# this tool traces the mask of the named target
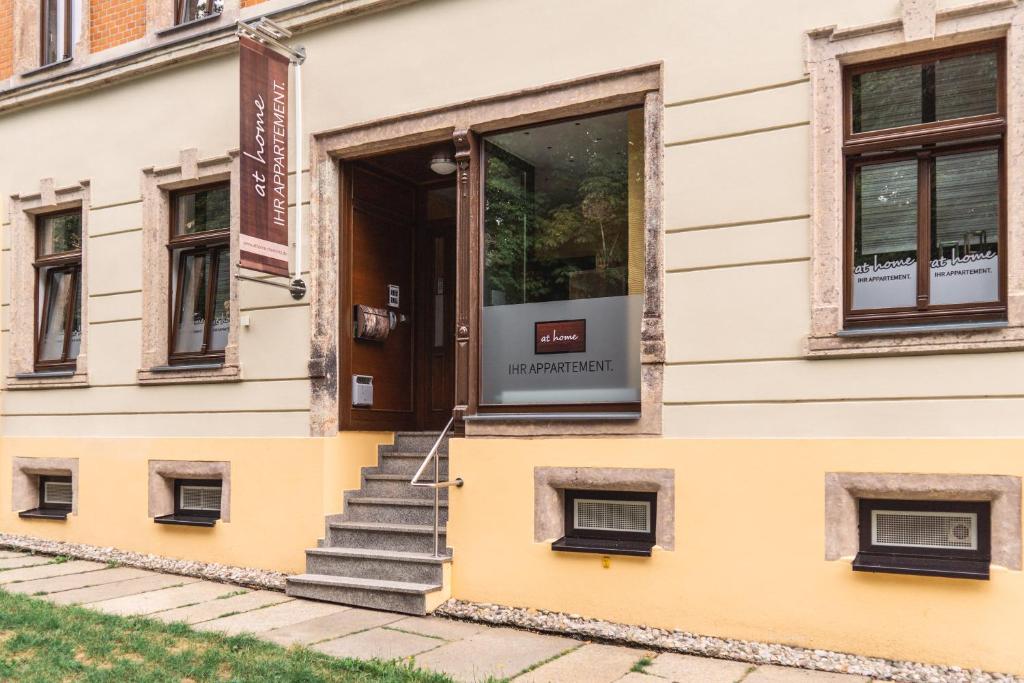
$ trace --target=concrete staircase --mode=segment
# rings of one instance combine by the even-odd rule
[[[410,481],[437,438],[437,433],[397,433],[393,446],[379,446],[377,467],[362,469],[362,487],[357,491],[345,491],[345,513],[326,518],[326,535],[317,548],[307,550],[307,573],[288,577],[286,591],[288,595],[356,606],[419,615],[426,614],[446,599],[452,550],[446,547],[445,528],[448,517],[448,489],[440,489],[440,558],[434,558],[433,522],[434,518],[433,488],[411,486]],[[448,444],[446,439],[439,449],[441,480],[448,479]],[[433,482],[432,463],[422,480]]]

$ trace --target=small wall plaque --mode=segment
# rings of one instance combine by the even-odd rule
[[[535,354],[581,353],[586,351],[586,319],[535,322]]]

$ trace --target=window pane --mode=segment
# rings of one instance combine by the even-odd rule
[[[176,309],[178,323],[175,333],[174,353],[197,353],[202,351],[207,316],[206,311],[206,256],[202,253],[185,255],[179,259],[179,267],[182,271],[178,280],[181,284],[176,294],[177,302]]]
[[[80,250],[81,246],[81,216],[79,212],[47,216],[41,216],[38,220],[39,229],[38,250],[38,256],[44,256]]]
[[[180,13],[177,22],[182,23],[198,20],[214,14],[219,14],[223,8],[223,0],[179,0]]]
[[[934,203],[932,221],[932,240],[930,298],[931,304],[949,304],[996,301],[999,297],[998,239],[999,231],[999,161],[996,149],[936,157],[934,167]]]
[[[484,357],[484,403],[553,403],[622,402],[639,400],[639,338],[644,256],[643,205],[644,157],[642,112],[636,109],[486,136],[484,143],[484,233],[485,245],[483,340]]]
[[[184,194],[176,194],[176,216],[175,235],[183,235],[228,229],[230,221],[229,189],[227,185],[219,187],[201,190]]]
[[[922,65],[911,65],[853,75],[852,83],[853,132],[862,132],[922,123]]]
[[[917,160],[908,160],[860,167],[854,176],[855,188],[854,209],[855,217],[852,309],[868,309],[915,306],[916,302],[917,244]]]
[[[229,253],[227,247],[217,251],[214,302],[213,325],[211,332],[210,345],[209,351],[223,351],[227,344],[230,321],[230,300]]]
[[[81,274],[80,268],[76,271],[75,284],[75,295],[71,313],[73,317],[71,335],[68,346],[67,360],[71,360],[76,359],[79,354],[81,341],[81,295],[82,291]]]
[[[998,67],[995,53],[981,53],[937,61],[935,69],[936,120],[942,120],[993,113],[997,111],[997,89]]]
[[[44,318],[40,327],[40,342],[38,352],[38,361],[63,361],[64,342],[69,299],[72,295],[71,289],[73,277],[70,270],[51,268],[45,270],[41,275],[44,283],[43,300],[43,309]]]

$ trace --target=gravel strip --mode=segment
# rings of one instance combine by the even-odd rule
[[[54,541],[27,536],[0,533],[0,548],[30,551],[37,553],[103,562],[210,580],[227,582],[253,588],[283,591],[285,587],[285,573],[187,560],[182,560],[121,550],[114,548]]]
[[[569,614],[481,603],[474,603],[451,599],[435,610],[434,615],[489,624],[510,626],[542,632],[614,643],[757,664],[773,664],[827,672],[863,675],[876,679],[922,683],[1024,683],[1024,679],[1010,675],[904,661],[895,661],[816,649],[809,649],[776,644],[703,636],[681,631],[620,624]]]

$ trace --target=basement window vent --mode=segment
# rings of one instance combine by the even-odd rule
[[[860,550],[853,564],[854,570],[980,579],[989,579],[990,547],[990,502],[899,501],[861,499],[859,503]]]
[[[28,518],[65,520],[72,509],[73,497],[73,489],[71,476],[39,476],[39,488],[38,507],[18,513],[21,518]]]
[[[649,556],[655,543],[656,493],[567,490],[563,493],[565,497],[565,536],[552,544],[552,549],[560,551]]]
[[[173,514],[153,518],[157,523],[193,526],[212,527],[220,517],[221,513],[222,487],[222,480],[198,480],[176,479],[174,485],[175,510]]]

